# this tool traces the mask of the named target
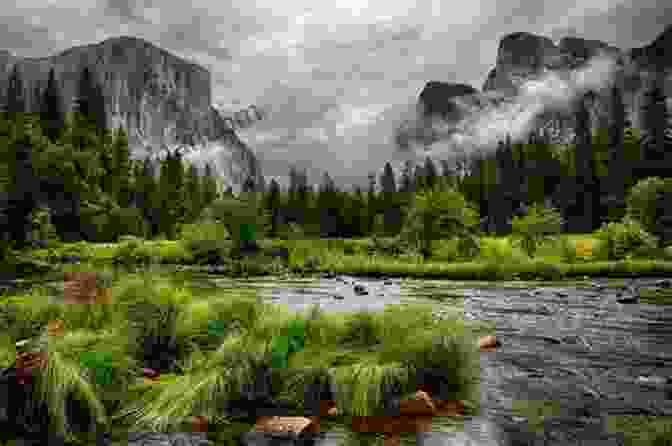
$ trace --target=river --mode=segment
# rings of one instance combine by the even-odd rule
[[[647,415],[659,417],[672,415],[672,305],[622,304],[616,301],[618,292],[624,284],[624,280],[604,279],[560,283],[502,282],[462,282],[433,280],[371,279],[340,276],[333,278],[294,278],[266,277],[250,279],[232,279],[209,274],[181,273],[172,278],[187,285],[232,291],[243,287],[256,288],[264,299],[299,309],[316,304],[328,311],[350,311],[362,308],[379,309],[384,306],[413,301],[432,302],[439,310],[463,312],[465,318],[492,322],[502,345],[497,351],[481,354],[481,413],[455,424],[455,420],[437,418],[432,432],[423,434],[418,443],[426,446],[453,445],[513,446],[518,445],[621,445],[621,435],[610,426],[614,415]],[[324,437],[318,440],[319,446],[337,446],[348,431],[345,427],[327,423],[323,425]],[[648,278],[635,280],[635,286],[651,285],[659,279]],[[544,418],[535,418],[530,410],[542,406]],[[401,444],[415,444],[416,437],[404,436]],[[354,284],[362,285],[368,294],[355,293]]]

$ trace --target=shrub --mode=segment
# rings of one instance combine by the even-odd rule
[[[656,177],[651,177],[639,181],[630,191],[626,199],[627,209],[627,215],[634,219],[638,220],[646,231],[657,237],[661,243],[666,243],[672,241],[672,179],[669,178],[663,179]]]
[[[521,241],[521,246],[529,257],[533,257],[539,244],[546,239],[555,239],[562,230],[564,221],[558,211],[553,208],[547,208],[540,205],[534,205],[529,208],[527,213],[524,217],[514,216],[512,222],[513,238]]]
[[[577,247],[566,237],[562,237],[560,243],[562,254],[563,260],[570,264],[573,263],[577,260],[578,255],[577,251]]]
[[[481,248],[481,242],[480,238],[476,235],[467,235],[458,239],[457,249],[461,257],[468,259],[472,259],[479,255]]]
[[[646,250],[653,250],[657,245],[657,239],[643,229],[643,225],[638,221],[628,217],[621,222],[613,222],[605,224],[596,232],[596,237],[606,243],[609,260],[618,260],[623,259],[634,250],[638,248]]]

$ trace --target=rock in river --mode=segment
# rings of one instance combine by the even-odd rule
[[[364,286],[360,284],[356,284],[354,287],[354,291],[356,295],[367,295],[369,294],[365,287]]]

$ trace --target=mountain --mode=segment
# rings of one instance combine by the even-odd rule
[[[496,63],[489,73],[480,92],[468,85],[433,81],[427,82],[418,98],[418,118],[401,124],[397,131],[397,144],[402,149],[408,149],[411,142],[427,146],[459,131],[463,133],[471,118],[471,129],[483,140],[488,127],[506,127],[495,121],[506,114],[508,119],[515,120],[526,113],[532,115],[530,130],[545,131],[553,142],[566,143],[573,140],[574,119],[571,110],[571,101],[546,100],[542,107],[534,103],[534,97],[530,98],[530,85],[546,82],[547,90],[554,88],[556,96],[559,83],[551,84],[552,79],[576,79],[576,73],[586,73],[589,78],[593,73],[594,56],[605,55],[614,65],[608,76],[596,77],[589,89],[595,96],[589,106],[593,127],[608,125],[610,104],[610,89],[613,84],[621,90],[629,119],[634,127],[641,127],[641,110],[645,92],[656,82],[660,83],[666,95],[672,97],[672,63],[669,57],[672,52],[672,26],[668,26],[652,43],[644,47],[624,51],[601,41],[567,37],[556,43],[546,37],[524,32],[509,34],[500,39]],[[521,96],[533,104],[521,104]],[[437,132],[437,121],[441,129]],[[492,111],[500,111],[499,116]]]
[[[45,87],[50,69],[54,69],[66,111],[72,111],[79,77],[84,68],[88,67],[94,78],[102,87],[105,100],[107,126],[111,128],[123,127],[127,131],[132,154],[135,158],[159,156],[164,149],[186,146],[195,162],[212,161],[224,183],[236,190],[250,177],[258,184],[262,181],[260,164],[252,150],[241,141],[212,105],[210,72],[204,68],[180,58],[140,38],[122,36],[108,39],[99,43],[74,47],[52,56],[39,58],[24,58],[15,56],[7,51],[0,51],[0,99],[4,103],[8,84],[7,79],[16,64],[23,80],[28,111],[36,111],[36,92]]]

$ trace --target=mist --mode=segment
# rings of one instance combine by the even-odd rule
[[[493,92],[480,93],[472,96],[452,98],[464,118],[457,122],[448,122],[440,118],[423,118],[420,109],[413,119],[404,123],[404,128],[397,133],[408,140],[407,147],[398,146],[398,150],[415,152],[419,159],[428,155],[434,158],[445,159],[468,156],[477,152],[484,153],[494,151],[498,142],[504,140],[508,133],[513,140],[525,139],[535,124],[535,118],[545,111],[552,110],[571,110],[572,104],[588,91],[599,90],[611,84],[614,80],[618,67],[614,58],[602,53],[589,60],[586,65],[577,70],[545,70],[536,79],[528,80],[521,84],[518,95],[513,97],[505,97],[499,93]]]

